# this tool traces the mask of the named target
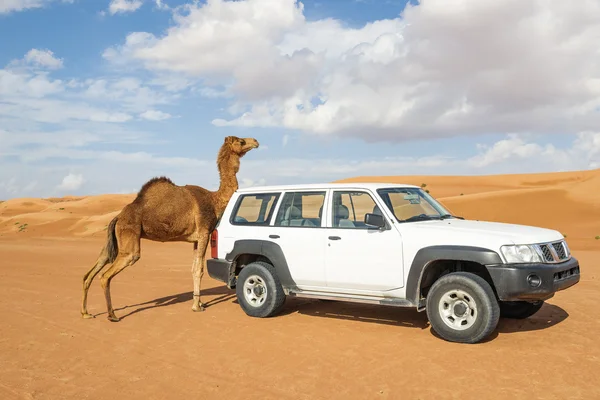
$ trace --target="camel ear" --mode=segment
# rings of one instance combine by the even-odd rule
[[[235,139],[234,136],[229,136],[225,137],[224,143],[228,144],[232,144],[233,143]]]

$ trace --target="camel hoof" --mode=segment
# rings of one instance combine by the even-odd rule
[[[85,319],[90,319],[95,318],[94,316],[88,313],[82,313],[82,318]]]
[[[119,322],[120,320],[119,318],[113,315],[114,316],[110,316],[110,314],[107,318],[109,321],[114,322]]]
[[[200,312],[205,311],[205,309],[204,305],[200,305],[199,307],[192,307],[192,310],[195,312]]]

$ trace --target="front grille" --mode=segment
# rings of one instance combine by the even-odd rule
[[[536,246],[538,253],[542,258],[544,262],[549,263],[557,263],[562,262],[568,260],[570,256],[567,250],[566,244],[562,240],[557,242],[539,244]]]
[[[541,245],[541,250],[545,261],[549,262],[553,262],[554,260],[552,253],[549,246],[547,245]]]
[[[567,258],[565,250],[563,245],[562,242],[557,242],[559,243],[553,243],[552,245],[557,254],[559,259],[565,259]]]
[[[569,278],[575,275],[579,275],[580,271],[579,267],[574,267],[567,270],[554,273],[554,282],[558,282]]]

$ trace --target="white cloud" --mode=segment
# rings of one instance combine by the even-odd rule
[[[11,196],[16,194],[20,192],[20,188],[21,187],[17,186],[16,181],[17,181],[15,177],[11,177],[5,181],[0,181],[0,193],[4,193],[6,197],[7,196]]]
[[[542,170],[546,167],[548,171],[581,170],[597,168],[600,161],[600,132],[585,131],[577,134],[571,146],[567,148],[558,148],[551,144],[543,145],[535,142],[529,141],[522,137],[514,134],[507,135],[507,138],[499,141],[490,146],[479,145],[478,149],[482,152],[466,160],[468,165],[479,168],[492,168],[496,167],[511,168],[511,164],[520,167],[526,167],[529,162]]]
[[[258,186],[262,186],[266,185],[266,180],[263,178],[257,179],[259,180],[255,180],[248,178],[242,178],[240,183],[239,181],[239,187],[241,188],[245,188]]]
[[[71,102],[55,99],[45,99],[19,98],[11,102],[10,100],[0,104],[0,116],[14,117],[47,123],[60,123],[68,121],[79,121],[110,122],[114,123],[127,122],[133,118],[130,114],[117,111],[111,111],[77,102]]]
[[[153,89],[139,79],[128,77],[109,79],[100,78],[96,79],[90,79],[79,83],[80,87],[85,88],[83,94],[86,99],[93,100],[106,100],[123,104],[126,108],[134,112],[141,112],[153,106],[158,105],[167,104],[176,100],[180,94],[166,93]],[[162,81],[156,84],[161,85]]]
[[[112,15],[123,13],[127,13],[134,12],[141,8],[145,0],[111,0],[109,5],[108,12]],[[152,0],[158,10],[170,10],[171,8],[162,0]],[[101,14],[105,14],[104,10]]]
[[[36,73],[15,71],[4,69],[0,69],[0,95],[5,99],[18,96],[24,96],[34,98],[41,98],[51,94],[59,93],[65,89],[61,80],[50,80],[47,75],[42,73]]]
[[[141,114],[140,115],[141,118],[152,121],[159,121],[171,118],[172,116],[168,113],[163,112],[156,110],[148,110]]]
[[[515,134],[511,134],[505,139],[499,141],[490,146],[479,146],[483,153],[469,160],[474,167],[483,167],[511,159],[519,158],[524,159],[530,158],[535,159],[540,156],[547,155],[553,155],[556,151],[553,145],[549,144],[542,146],[536,143],[528,143],[522,138]]]
[[[82,186],[85,181],[83,175],[70,173],[64,177],[61,183],[58,187],[59,190],[68,191],[73,191],[78,189]]]
[[[26,54],[23,59],[11,61],[6,67],[0,70],[0,117],[4,116],[24,120],[51,123],[60,123],[72,120],[119,123],[131,121],[135,115],[151,110],[147,117],[163,119],[171,115],[154,109],[156,106],[172,103],[180,97],[180,92],[163,90],[165,83],[161,81],[145,83],[138,78],[123,76],[119,77],[88,79],[84,80],[74,79],[65,80],[53,79],[50,71],[34,69],[32,65],[53,69],[59,68],[62,64],[62,60],[57,59],[51,51],[33,49]]]
[[[53,51],[47,50],[32,49],[25,55],[24,59],[27,63],[51,69],[58,69],[63,67],[63,60],[55,57]]]
[[[289,141],[290,137],[288,134],[284,134],[282,138],[282,147],[288,146],[287,145]]]
[[[168,10],[171,8],[162,0],[155,0],[156,7],[160,10]]]
[[[105,57],[119,63],[138,63],[153,71],[181,73],[204,81],[206,86],[222,89],[235,98],[230,108],[231,117],[215,118],[214,125],[282,127],[318,134],[346,134],[374,140],[436,137],[488,133],[573,133],[593,129],[600,125],[600,75],[600,54],[596,51],[600,36],[600,3],[596,0],[581,0],[575,7],[561,0],[424,0],[415,6],[408,6],[399,18],[375,21],[359,28],[351,28],[333,19],[306,21],[301,3],[291,0],[259,0],[229,1],[215,0],[183,7],[184,12],[175,14],[175,25],[160,37],[144,32],[130,33],[123,46],[106,50]]]
[[[0,0],[0,14],[7,13],[22,11],[29,9],[38,8],[43,7],[53,2],[57,2],[59,0]],[[60,0],[64,3],[73,3],[74,0]]]
[[[132,12],[138,10],[143,4],[142,0],[111,0],[109,7],[109,12],[113,15],[119,13],[123,13]]]

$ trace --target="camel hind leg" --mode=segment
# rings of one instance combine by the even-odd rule
[[[112,305],[110,291],[110,284],[112,279],[124,269],[136,263],[140,257],[140,227],[131,225],[120,228],[117,235],[119,248],[119,252],[115,260],[109,269],[104,272],[101,278],[101,285],[104,291],[107,306],[108,318],[110,321],[117,322],[120,320],[115,314]]]
[[[102,250],[94,266],[84,275],[83,280],[83,293],[81,313],[83,318],[93,318],[93,316],[88,313],[87,308],[87,299],[89,288],[92,282],[95,277],[109,262],[109,257],[106,246]]]

